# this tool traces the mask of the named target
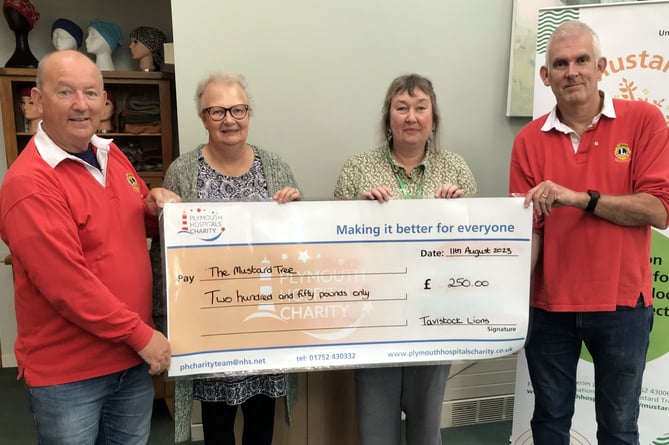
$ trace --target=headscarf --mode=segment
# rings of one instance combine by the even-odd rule
[[[63,29],[69,33],[75,40],[78,48],[80,48],[82,44],[83,40],[83,31],[77,24],[70,20],[65,18],[58,18],[53,24],[51,30],[52,34],[56,29]]]
[[[94,19],[90,21],[89,26],[93,28],[98,31],[108,44],[112,52],[119,48],[122,42],[122,36],[120,27],[116,24]]]
[[[129,35],[130,39],[135,39],[145,45],[151,52],[153,56],[153,62],[158,70],[164,61],[164,49],[163,45],[168,40],[163,32],[156,28],[145,26],[140,26],[131,31]]]
[[[3,14],[7,8],[12,8],[19,12],[26,20],[29,24],[30,30],[32,30],[35,24],[39,19],[40,15],[36,8],[31,4],[29,0],[3,0]]]

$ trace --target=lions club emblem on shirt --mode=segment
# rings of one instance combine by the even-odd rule
[[[614,151],[614,155],[618,161],[622,162],[626,162],[630,160],[629,159],[631,155],[631,151],[628,145],[626,144],[619,144],[615,147]]]
[[[139,184],[137,180],[133,174],[131,173],[126,173],[126,178],[128,182],[136,192],[139,192]]]

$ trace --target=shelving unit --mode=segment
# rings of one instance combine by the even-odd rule
[[[112,138],[116,144],[126,154],[149,187],[160,186],[167,168],[175,156],[176,131],[174,106],[174,78],[173,73],[129,71],[105,71],[103,75],[106,91],[114,96],[116,103],[114,118],[116,130],[98,135],[107,138]],[[20,93],[23,88],[35,86],[36,69],[18,68],[0,68],[0,101],[7,165],[10,166],[33,135],[26,130],[26,124],[20,106]],[[124,131],[123,118],[128,97],[141,98],[157,102],[159,109],[159,128],[147,132],[133,133]]]

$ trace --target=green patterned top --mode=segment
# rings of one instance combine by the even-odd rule
[[[433,198],[438,187],[445,183],[450,183],[456,185],[464,191],[467,197],[475,196],[477,191],[476,182],[469,168],[463,158],[455,153],[433,148],[429,148],[423,161],[408,174],[402,166],[389,156],[389,148],[387,144],[364,153],[353,156],[344,164],[336,185],[334,195],[336,199],[360,199],[363,192],[368,191],[378,186],[386,186],[391,189],[394,197],[400,199],[404,197],[402,183],[409,196],[417,198],[421,197],[421,185],[423,198]]]

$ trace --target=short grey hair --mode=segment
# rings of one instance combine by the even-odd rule
[[[552,34],[547,43],[545,58],[545,66],[550,72],[551,68],[551,55],[550,53],[553,42],[556,42],[572,36],[578,36],[587,34],[591,36],[594,56],[594,62],[597,63],[601,57],[601,47],[599,38],[592,28],[583,22],[578,20],[570,20],[558,26]]]
[[[249,107],[249,113],[251,116],[253,108],[251,102],[251,98],[248,92],[248,86],[245,78],[241,73],[221,72],[217,72],[211,74],[207,77],[198,83],[194,97],[197,110],[196,110],[198,117],[201,117],[202,109],[202,97],[208,86],[212,84],[233,85],[238,85],[242,90],[247,99]]]

